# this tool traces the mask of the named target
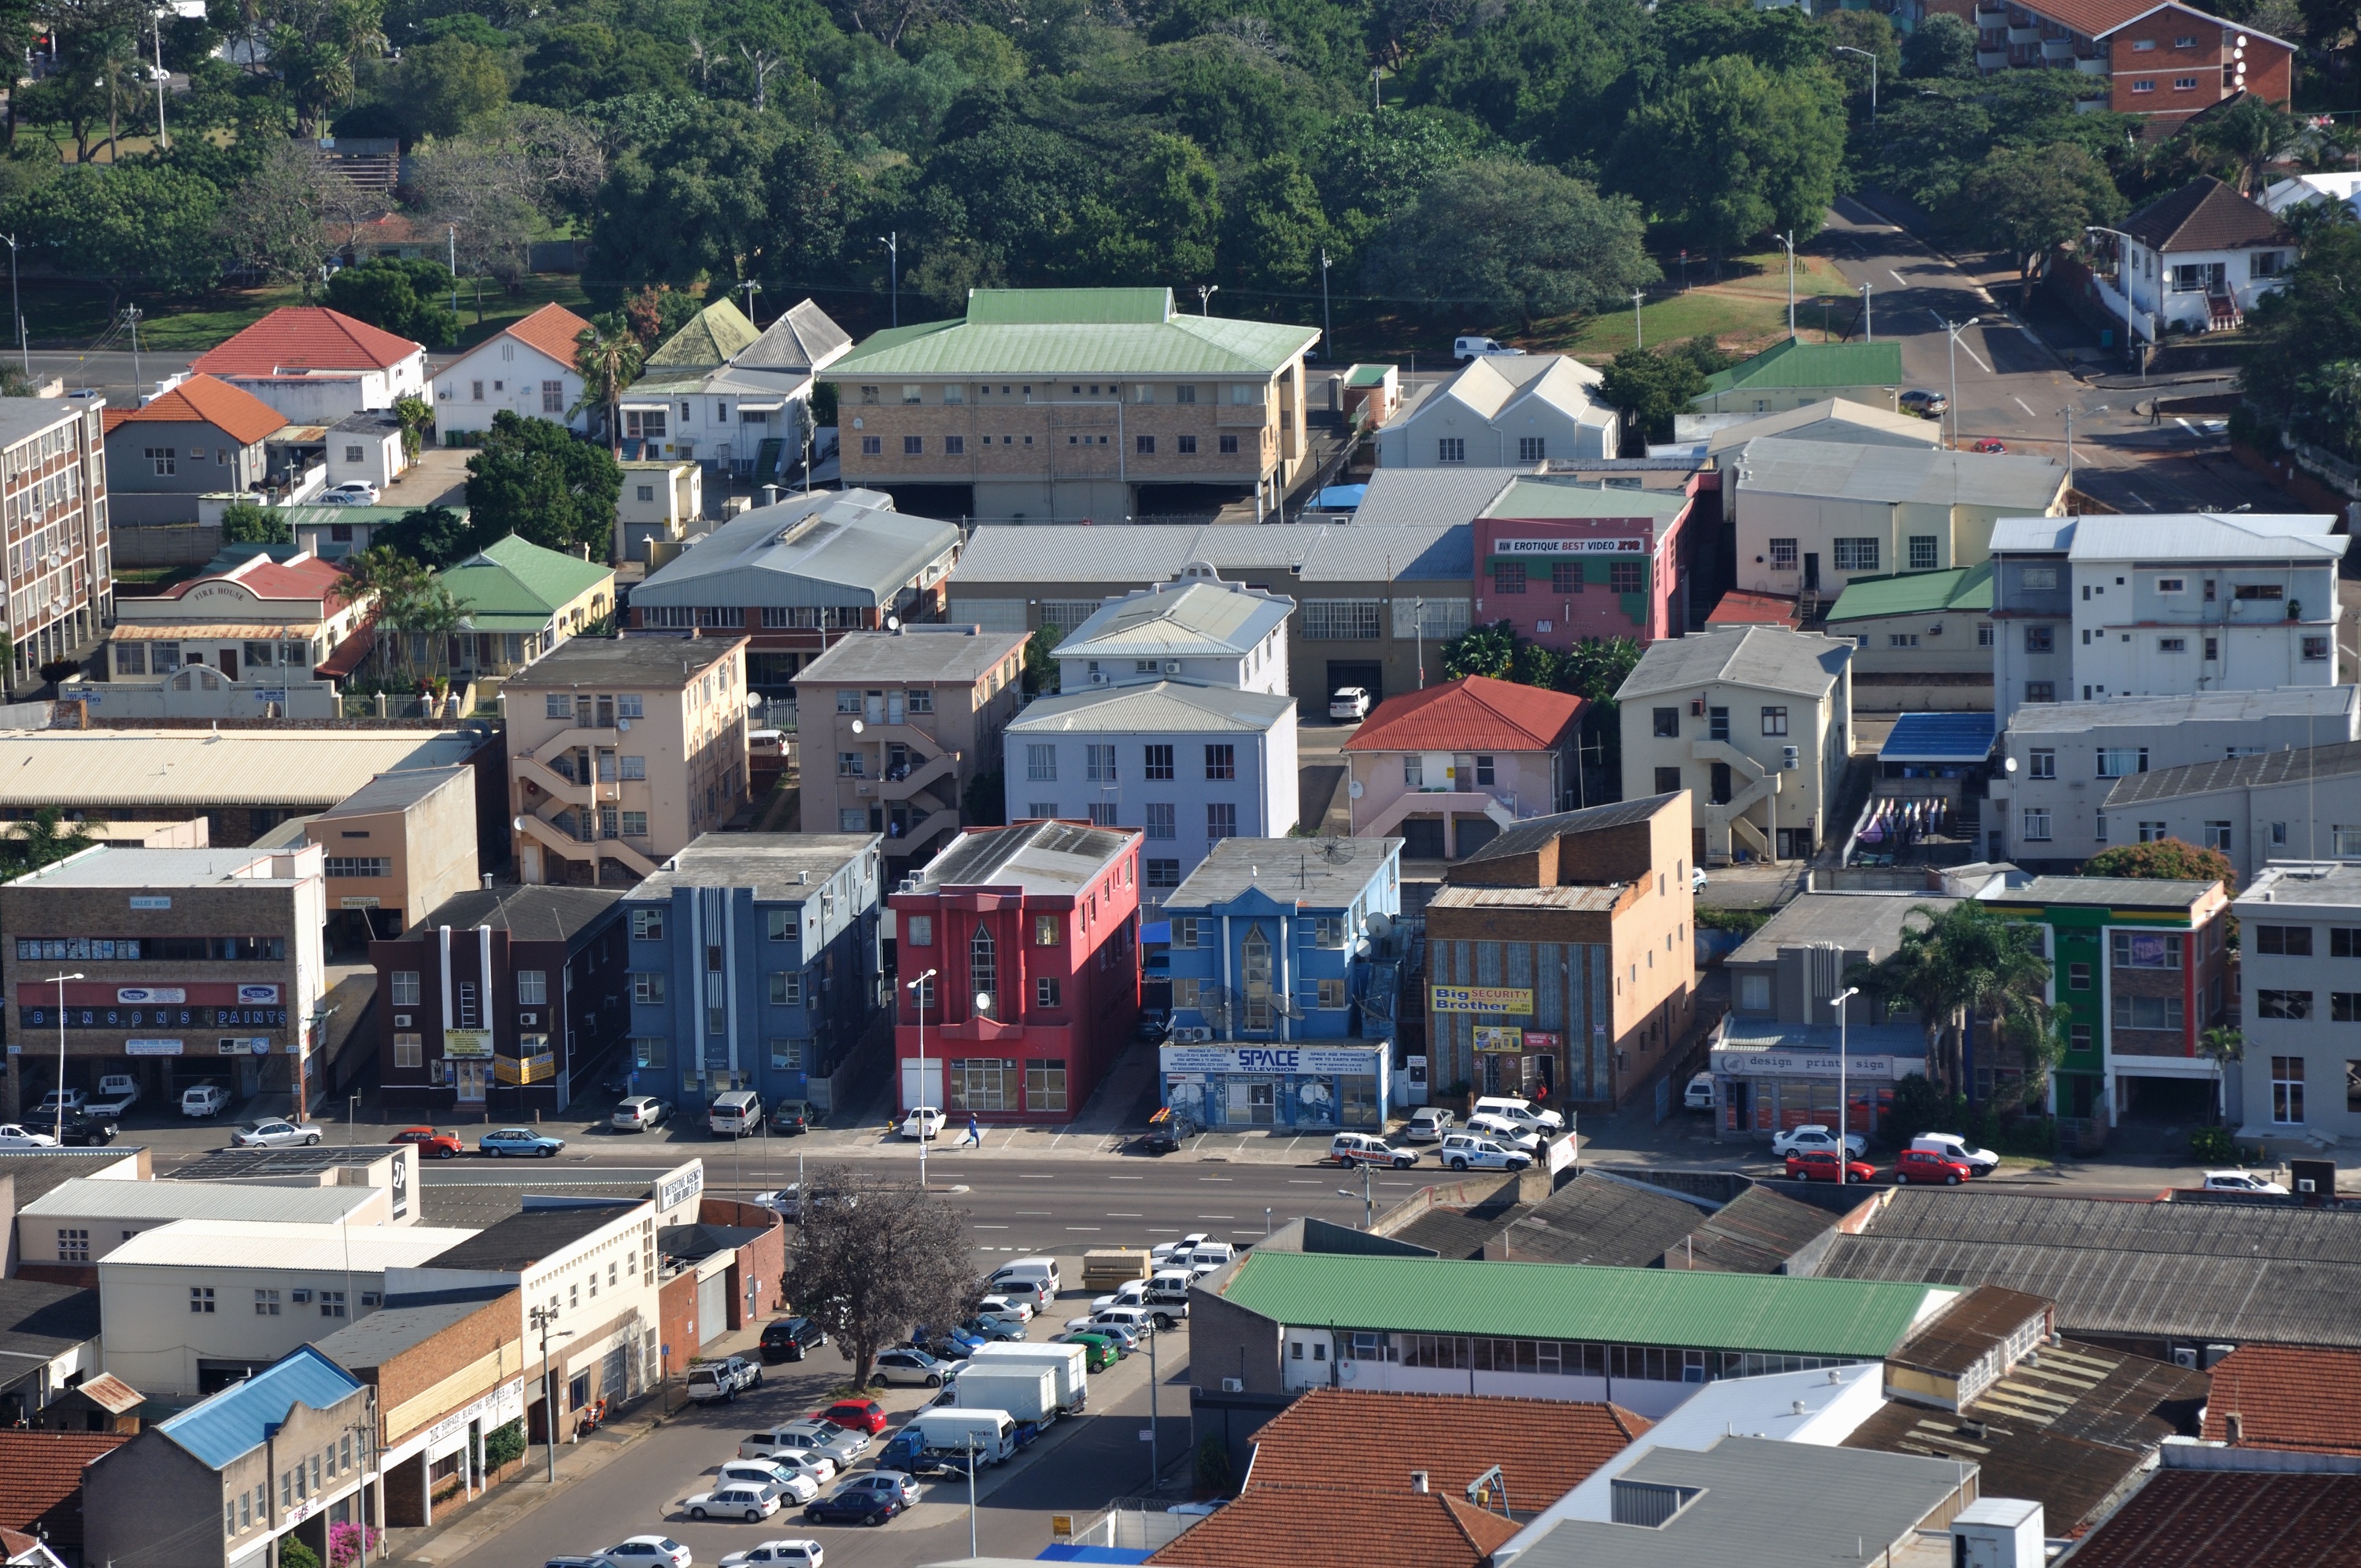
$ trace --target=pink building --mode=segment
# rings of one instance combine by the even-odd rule
[[[1586,703],[1575,696],[1481,676],[1472,676],[1388,699],[1374,710],[1344,749],[1350,773],[1352,834],[1357,838],[1402,837],[1407,859],[1463,859],[1519,821],[1571,808],[1576,804],[1578,730]]]
[[[1141,832],[1065,821],[1028,821],[961,832],[903,890],[888,896],[897,930],[896,1025],[900,1112],[924,1105],[941,1107],[956,1127],[971,1113],[985,1123],[1063,1123],[1077,1115],[1129,1040],[1138,1014],[1140,967],[1137,935]],[[916,992],[910,985],[931,970],[935,976]]]
[[[1519,636],[1563,652],[1580,641],[1626,637],[1644,642],[1686,633],[1687,521],[1696,504],[1696,479],[1677,489],[1652,490],[1575,481],[1544,475],[1521,477],[1510,484],[1474,521],[1473,622],[1481,625],[1508,620]]]

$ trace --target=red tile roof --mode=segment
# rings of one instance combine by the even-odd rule
[[[45,1526],[52,1541],[69,1545],[79,1544],[82,1536],[82,1487],[84,1466],[131,1439],[124,1434],[50,1431],[0,1429],[0,1527],[31,1530]]]
[[[1800,626],[1795,598],[1741,590],[1726,592],[1706,620],[1708,626],[1773,625],[1796,629]]]
[[[1576,723],[1585,704],[1578,696],[1482,676],[1468,677],[1388,699],[1381,703],[1343,749],[1348,751],[1528,751],[1554,750]]]
[[[423,350],[423,345],[324,307],[280,308],[197,358],[192,367],[203,374],[258,376],[321,370],[385,369]]]
[[[2085,1538],[2071,1558],[2075,1568],[2351,1568],[2361,1563],[2361,1475],[2230,1473],[2160,1469],[2119,1510]]]
[[[194,578],[173,586],[159,597],[178,598],[206,584],[233,579],[265,599],[321,599],[330,610],[346,602],[346,576],[336,565],[315,557],[282,564],[258,555],[233,570]]]
[[[1614,1405],[1530,1398],[1336,1389],[1309,1391],[1257,1431],[1247,1489],[1271,1485],[1363,1488],[1379,1492],[1407,1487],[1411,1471],[1426,1471],[1433,1492],[1461,1498],[1466,1485],[1511,1455],[1512,1507],[1535,1509],[1571,1491],[1653,1424]]]
[[[119,422],[110,416],[109,432],[118,423],[152,422],[204,423],[216,427],[241,444],[250,444],[283,428],[288,422],[284,416],[250,393],[208,375],[197,375],[158,396],[139,409],[126,411]]]
[[[2155,6],[2156,0],[2018,0],[2019,4],[2038,16],[2066,27],[2086,38],[2098,38]]]
[[[2238,1415],[2241,1446],[2361,1455],[2361,1408],[2356,1408],[2351,1391],[2361,1387],[2361,1352],[2257,1344],[2242,1346],[2213,1366],[2202,1435],[2207,1441],[2230,1442],[2229,1416]]]
[[[554,302],[505,328],[506,334],[569,367],[576,362],[579,334],[592,326],[589,322]]]
[[[1405,1474],[1395,1489],[1384,1492],[1256,1486],[1147,1558],[1152,1568],[1476,1568],[1522,1527],[1440,1491],[1415,1495]]]

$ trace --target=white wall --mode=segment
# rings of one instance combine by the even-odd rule
[[[2334,685],[2333,645],[2338,609],[2335,573],[2328,566],[2249,567],[2199,564],[2160,569],[2123,562],[2075,563],[2071,630],[2072,691],[2059,694],[2067,699]],[[2284,596],[2279,599],[2238,601],[2234,596],[2240,586],[2275,588]],[[2161,593],[2156,585],[2175,579],[2186,585],[2179,593]],[[2213,600],[2203,598],[2202,584],[2210,578],[2216,586]],[[2304,657],[2306,638],[2314,641],[2318,657]],[[2290,619],[2290,604],[2301,610],[2301,620]]]
[[[431,388],[438,433],[447,438],[451,433],[476,434],[489,428],[494,413],[505,409],[526,417],[553,420],[580,433],[588,428],[588,412],[570,413],[582,397],[584,384],[578,371],[506,334],[483,345],[437,372]],[[561,382],[561,411],[550,412],[544,410],[542,382],[552,379]],[[483,395],[479,400],[475,394],[479,381]]]

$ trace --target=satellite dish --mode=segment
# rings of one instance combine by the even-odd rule
[[[856,735],[862,734],[866,727],[862,719],[855,718],[851,723],[851,728],[852,733]]]
[[[980,992],[975,994],[974,1003],[976,1011],[981,1014],[990,1014],[994,1003],[994,998],[990,992]]]
[[[765,699],[757,692],[749,690],[744,700],[746,708],[750,711],[757,711],[764,706]]]
[[[522,815],[512,820],[512,829],[520,834],[525,831],[525,819]]]
[[[1353,861],[1356,852],[1351,839],[1341,836],[1330,834],[1320,839],[1319,850],[1323,859],[1332,863],[1342,864]]]
[[[897,631],[901,626],[899,617],[889,615],[885,619],[884,625],[887,631]]]
[[[1364,797],[1365,793],[1365,787],[1361,782],[1356,780],[1351,782],[1348,786],[1348,797],[1356,800]]]
[[[1365,918],[1365,929],[1371,938],[1382,939],[1391,931],[1393,924],[1393,917],[1381,911],[1373,911]]]

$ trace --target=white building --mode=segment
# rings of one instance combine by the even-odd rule
[[[1141,591],[1110,602],[1071,632],[1055,649],[1063,691],[1171,681],[1282,696],[1289,695],[1287,622],[1296,607],[1290,598],[1222,580],[1213,566],[1198,561],[1184,567],[1176,584],[1157,583]]]
[[[388,1271],[415,1266],[467,1240],[476,1232],[424,1226],[390,1227],[189,1219],[151,1230],[121,1243],[98,1263],[102,1335],[107,1371],[150,1395],[192,1396],[224,1387],[382,1305]]]
[[[2004,519],[1993,532],[1995,712],[2004,727],[2023,704],[2334,684],[2338,567],[2351,537],[2331,532],[2339,520],[2332,514],[2187,513]]]
[[[428,396],[423,345],[322,306],[286,306],[274,311],[198,357],[190,367],[193,376],[213,376],[254,396],[291,423],[328,425],[361,410],[390,409],[401,398]]]
[[[1093,688],[1037,700],[1004,731],[1007,820],[1060,818],[1144,829],[1142,899],[1160,903],[1221,839],[1236,837],[1276,838],[1290,832],[1298,819],[1297,727],[1294,699],[1288,696],[1159,680],[1152,685]]]
[[[2331,744],[2242,755],[2120,778],[2106,794],[2103,810],[2113,835],[2125,841],[2148,841],[2169,838],[2221,850],[2231,858],[2242,885],[2268,861],[2296,857],[2312,861],[2361,859],[2361,742],[2345,740]],[[2355,687],[2331,688],[2349,695]]]
[[[628,389],[620,401],[623,438],[644,458],[692,458],[762,482],[799,463],[814,425],[809,410],[815,375],[851,352],[851,337],[807,299],[759,332],[726,296],[707,307],[649,356],[642,378]]]
[[[1476,358],[1445,381],[1415,390],[1377,433],[1377,447],[1381,469],[1531,465],[1552,459],[1614,457],[1620,447],[1620,415],[1594,396],[1602,375],[1570,356],[1543,355]]]
[[[1739,412],[1675,414],[1674,448],[1722,464],[1751,441],[1766,438],[1939,449],[1944,444],[1940,422],[1842,398],[1830,398],[1766,413]]]
[[[446,444],[457,444],[482,436],[499,411],[560,422],[580,434],[588,431],[588,409],[579,409],[585,383],[576,365],[578,334],[592,328],[590,322],[553,302],[519,320],[443,366],[434,377],[431,390],[438,433]]]
[[[1733,519],[1737,586],[1752,592],[1833,598],[1853,579],[1976,565],[1987,558],[1995,523],[2002,518],[2063,511],[2066,470],[2045,458],[1945,451],[1918,446],[1773,437],[1752,441],[1729,458],[1726,505]]]
[[[1806,857],[1830,830],[1827,818],[1848,764],[1851,641],[1758,625],[1653,642],[1616,695],[1620,709],[1624,800],[1689,789],[1705,861],[1726,864],[1741,850],[1757,859]]]
[[[2269,863],[2232,906],[2241,930],[2244,1058],[2231,1068],[2239,1077],[2240,1138],[2300,1140],[2326,1145],[2361,1135],[2361,1055],[2352,1027],[2361,1005],[2353,992],[2356,929],[2361,929],[2361,866],[2298,861]]]
[[[184,1220],[223,1221],[235,1223],[338,1225],[368,1230],[414,1223],[415,1208],[395,1216],[389,1188],[351,1185],[301,1187],[227,1181],[151,1181],[79,1178],[61,1183],[21,1209],[16,1218],[16,1258],[28,1263],[78,1265],[102,1261],[137,1236]]]
[[[2000,740],[2000,770],[1991,780],[1986,849],[1991,857],[2024,863],[2078,862],[2114,844],[2140,841],[2141,821],[2157,819],[2158,813],[2109,808],[2110,793],[2121,781],[2197,765],[2361,740],[2361,696],[2354,686],[2312,686],[2019,706]],[[2280,816],[2291,837],[2280,855],[2312,856],[2304,816]]]
[[[2257,300],[2280,287],[2298,253],[2294,236],[2274,213],[2211,176],[2200,176],[2125,219],[2113,242],[2129,269],[2133,331],[2153,342],[2163,326],[2199,331],[2237,328]],[[2115,288],[2104,291],[2100,299],[2119,310],[2123,302],[2120,266]]]

